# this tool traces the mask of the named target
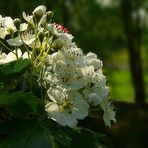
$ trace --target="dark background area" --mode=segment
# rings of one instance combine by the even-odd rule
[[[63,25],[69,29],[70,33],[74,35],[75,39],[74,40],[81,49],[86,53],[90,51],[95,52],[104,64],[104,72],[107,77],[107,83],[111,89],[111,96],[114,102],[117,114],[117,123],[113,125],[109,130],[99,125],[101,121],[92,121],[91,128],[100,132],[100,130],[107,133],[107,142],[108,147],[119,148],[147,148],[148,146],[147,136],[148,130],[148,104],[147,106],[148,98],[148,0],[76,0],[6,0],[0,0],[0,14],[3,16],[12,16],[12,18],[21,17],[23,11],[30,13],[39,5],[43,4],[46,5],[47,9],[54,12],[54,20],[52,21]]]

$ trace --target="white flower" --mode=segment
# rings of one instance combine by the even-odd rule
[[[97,59],[97,55],[91,52],[89,52],[86,56],[86,61],[88,66],[92,65],[93,67],[94,65],[94,69],[97,70],[101,69],[103,66],[103,65],[101,60]]]
[[[52,65],[51,62],[52,64],[52,59],[50,54],[47,54],[45,60],[45,64],[48,65]],[[48,66],[46,67],[51,67],[49,66]]]
[[[89,87],[83,90],[83,95],[84,93],[85,98],[89,104],[93,105],[91,106],[96,106],[100,104],[103,100],[107,98],[109,93],[109,88],[107,87],[100,87],[102,86],[98,87],[94,85],[95,86]]]
[[[0,51],[0,65],[5,63],[6,59],[6,55],[7,56],[5,53],[1,53]]]
[[[7,34],[9,34],[5,28],[0,27],[0,38],[4,39]]]
[[[70,48],[66,49],[68,48],[64,48],[60,51],[62,51],[65,57],[65,61],[67,64],[74,65],[80,68],[84,66],[85,66],[85,62],[83,54],[83,51],[79,48],[74,47],[76,48],[74,48],[72,47]]]
[[[10,39],[6,40],[9,45],[12,46],[21,46],[23,44],[21,39],[19,38],[21,37],[17,37],[13,39]]]
[[[11,39],[6,40],[9,45],[12,46],[20,46],[24,43],[29,46],[32,47],[33,47],[35,39],[35,35],[29,32],[25,33],[21,35],[22,36],[22,40],[20,36],[19,36],[15,37],[17,38]]]
[[[64,32],[58,29],[58,26],[57,28],[55,24],[47,24],[46,27],[46,29],[52,33],[54,35],[59,38],[60,38],[66,42],[67,41],[72,41],[72,40],[74,37],[70,34]],[[59,26],[61,26],[60,24]]]
[[[0,38],[4,39],[6,35],[10,34],[11,32],[15,32],[16,30],[16,28],[14,24],[13,19],[9,17],[6,17],[2,19],[1,22],[2,27],[0,27]]]
[[[1,27],[2,23],[3,18],[0,14],[0,25]]]
[[[16,27],[15,27],[13,19],[10,17],[5,17],[2,22],[2,26],[7,29],[7,31],[10,29],[14,31],[15,29],[16,31]]]
[[[85,65],[85,62],[83,57],[83,53],[81,49],[79,48],[73,48],[73,47],[69,49],[65,48],[62,49],[55,53],[53,53],[51,59],[52,57],[52,64],[54,64],[58,61],[62,61],[68,65],[75,66],[79,68]]]
[[[9,62],[17,60],[17,59],[22,57],[24,59],[29,59],[31,54],[30,52],[28,55],[28,52],[26,52],[22,54],[22,51],[19,49],[16,50],[18,51],[15,50],[11,52],[7,53],[9,54],[1,53],[0,56],[0,64],[4,64]]]
[[[21,23],[20,26],[20,31],[24,31],[27,30],[28,26],[29,25],[25,23]]]
[[[32,52],[24,52],[21,57],[24,59],[30,59],[31,57]]]
[[[57,30],[53,25],[54,24],[46,24],[46,29],[52,33],[52,34],[58,36],[56,35],[60,35],[59,34]]]
[[[24,13],[23,11],[23,17],[26,21],[32,25],[34,25],[33,16],[33,15],[28,16],[30,15],[26,15],[25,11]]]
[[[82,72],[84,77],[85,83],[86,86],[88,83],[92,83],[92,80],[94,73],[95,75],[94,68],[93,66],[86,66],[82,68]]]
[[[35,40],[35,35],[29,32],[27,32],[27,33],[22,35],[22,39],[25,44],[30,46],[33,47],[33,44]]]
[[[115,116],[115,112],[112,108],[111,103],[106,99],[104,99],[100,104],[100,106],[104,112],[103,117],[105,124],[105,125],[110,127],[111,125],[111,121],[117,122],[116,121]]]
[[[101,70],[101,68],[99,71],[95,71],[94,66],[90,65],[91,66],[86,66],[82,68],[82,73],[83,73],[86,85],[89,83],[92,83],[98,86],[103,86],[103,88],[106,84],[106,78],[103,74]]]
[[[17,60],[18,57],[19,59],[22,55],[22,53],[20,49],[17,49],[17,52],[15,49],[13,52],[9,52],[7,56],[6,57],[6,63]]]
[[[62,39],[67,43],[68,42],[72,42],[73,37],[74,38],[71,34],[65,33],[61,33],[57,34],[57,38],[58,37]]]
[[[55,64],[59,61],[65,61],[65,57],[63,53],[59,50],[59,51],[52,54],[51,56],[52,64]]]
[[[62,52],[59,50],[59,51],[52,54],[53,55],[48,55],[48,62],[50,65],[54,65],[59,61],[65,61],[65,58]]]
[[[106,83],[106,78],[103,74],[103,73],[99,71],[100,72],[94,72],[94,74],[93,74],[91,82],[97,86],[105,87]]]
[[[50,83],[58,85],[60,85],[64,88],[69,89],[77,90],[83,87],[84,85],[84,81],[82,73],[80,68],[74,67],[76,66],[69,65],[65,63],[64,62],[59,60],[60,61],[57,61],[55,65],[55,62],[50,70],[52,71],[50,71],[46,70],[44,77],[44,81],[45,79],[46,83]]]
[[[80,68],[74,67],[76,66],[69,65],[65,63],[62,61],[58,61],[54,67],[53,71],[56,76],[58,77],[59,81],[59,82],[63,87],[71,89],[75,89],[76,90],[82,88],[84,85],[84,81],[82,73]]]
[[[49,89],[48,92],[47,92],[50,98],[53,102],[50,102],[46,104],[45,108],[48,113],[48,116],[52,119],[56,121],[58,123],[63,126],[75,127],[76,126],[78,122],[77,120],[80,119],[84,119],[88,114],[89,105],[84,101],[82,95],[79,93],[75,91],[66,92],[61,88],[55,88],[53,89]]]
[[[54,24],[56,23],[52,24],[46,24],[46,28],[51,34],[57,38],[54,42],[53,44],[54,46],[57,45],[59,46],[60,44],[60,48],[65,48],[76,47],[75,43],[72,42],[73,37],[74,38],[71,34],[64,32],[64,27],[58,24]]]

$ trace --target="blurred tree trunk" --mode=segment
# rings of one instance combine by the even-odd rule
[[[133,16],[133,4],[131,0],[121,0],[121,7],[123,20],[125,32],[126,37],[127,41],[129,57],[129,60],[131,72],[132,80],[134,88],[135,96],[135,101],[139,107],[145,105],[146,96],[145,95],[145,90],[143,72],[142,66],[141,49],[141,35],[140,18],[137,12],[137,14],[135,18],[133,20],[132,14]],[[137,7],[136,8],[138,11],[139,3],[138,5],[138,0],[136,1],[132,1],[134,2],[134,6],[136,5]],[[137,5],[135,4],[136,2],[137,4]]]

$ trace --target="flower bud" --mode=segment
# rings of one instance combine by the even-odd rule
[[[52,44],[52,48],[54,48],[54,50],[58,51],[63,45],[63,44],[62,40],[58,38],[59,39],[54,40],[54,42]]]
[[[44,38],[45,34],[44,32],[39,32],[38,36],[41,43],[42,43]]]
[[[49,31],[46,31],[45,34],[46,37],[48,38],[50,34]]]
[[[48,11],[47,13],[46,11],[46,16],[47,20],[50,20],[53,16],[53,12],[52,11]]]
[[[18,18],[16,18],[15,20],[14,18],[14,23],[17,29],[18,30],[19,30],[21,22],[22,21]]]
[[[40,25],[41,25],[45,26],[46,24],[46,15],[43,15],[40,21]]]
[[[54,35],[50,32],[48,31],[46,31],[45,34],[46,37],[48,38]]]
[[[38,6],[33,12],[34,17],[35,16],[39,16],[42,17],[46,12],[46,7],[43,5]]]

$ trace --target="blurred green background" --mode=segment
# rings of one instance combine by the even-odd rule
[[[47,9],[54,11],[54,20],[52,21],[63,25],[69,29],[70,33],[76,36],[74,40],[81,49],[86,53],[90,51],[95,52],[104,64],[104,72],[107,77],[107,83],[111,89],[111,96],[115,103],[114,102],[117,112],[117,124],[114,124],[112,128],[108,130],[104,129],[108,134],[109,136],[107,143],[109,143],[109,147],[128,148],[144,148],[148,147],[148,143],[146,137],[146,133],[148,133],[148,104],[147,106],[148,98],[148,0],[76,0],[6,0],[0,0],[0,14],[4,16],[21,17],[23,11],[30,13],[39,5],[42,4],[46,5]],[[96,122],[91,128],[100,130],[99,126]]]

